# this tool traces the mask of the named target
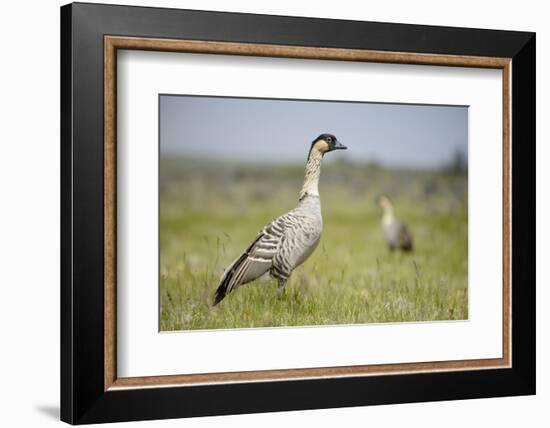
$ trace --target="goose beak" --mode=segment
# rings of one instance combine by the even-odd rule
[[[348,147],[342,144],[338,141],[336,141],[334,146],[333,150],[338,150],[338,149],[342,150],[346,150],[347,148]]]

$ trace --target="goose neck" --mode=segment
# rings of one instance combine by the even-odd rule
[[[318,188],[321,166],[323,155],[320,151],[313,147],[310,152],[308,158],[306,165],[305,172],[304,182],[300,194],[300,200],[307,195],[319,196],[319,192]]]
[[[384,225],[389,225],[393,223],[394,223],[395,219],[393,209],[392,207],[385,207],[384,210],[383,214],[382,221]]]

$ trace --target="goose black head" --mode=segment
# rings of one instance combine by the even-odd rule
[[[315,148],[316,149],[323,154],[335,150],[340,150],[347,149],[347,147],[339,142],[335,136],[331,134],[325,133],[317,137],[312,143],[311,149]]]

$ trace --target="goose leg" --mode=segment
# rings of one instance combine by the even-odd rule
[[[278,278],[278,287],[277,291],[280,296],[284,295],[286,283],[287,281],[286,279]]]

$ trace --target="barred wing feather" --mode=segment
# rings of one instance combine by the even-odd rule
[[[214,305],[216,305],[229,293],[240,286],[258,278],[270,270],[273,264],[273,260],[279,249],[281,244],[284,239],[285,225],[284,217],[289,214],[285,214],[272,222],[264,228],[249,247],[235,260],[228,267],[221,276],[219,285],[215,294]]]

